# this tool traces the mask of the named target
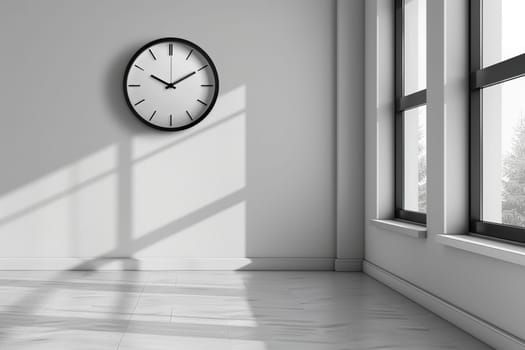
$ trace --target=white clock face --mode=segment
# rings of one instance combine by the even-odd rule
[[[149,125],[159,129],[172,131],[185,129],[198,123],[210,112],[216,100],[218,93],[218,78],[216,68],[207,54],[196,45],[183,39],[171,38],[157,40],[141,48],[130,61],[124,80],[125,93],[129,106],[142,121]]]

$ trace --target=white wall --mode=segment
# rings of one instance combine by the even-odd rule
[[[337,112],[337,177],[336,181],[337,187],[336,225],[337,235],[337,258],[335,266],[336,270],[346,270],[353,271],[361,269],[364,247],[364,108],[364,22],[364,1],[358,0],[337,0],[337,96],[336,100]]]
[[[335,88],[335,35],[336,1],[306,0],[223,1],[203,0],[112,1],[108,2],[7,0],[0,2],[0,68],[2,100],[0,138],[0,258],[127,257],[335,257]],[[124,69],[131,55],[147,41],[166,36],[182,37],[198,43],[209,53],[218,68],[221,84],[220,96],[213,112],[205,121],[186,133],[164,133],[149,128],[136,120],[125,104],[121,86]]]
[[[427,70],[428,132],[428,239],[417,239],[381,229],[367,221],[365,235],[365,259],[377,266],[442,300],[495,327],[525,340],[525,300],[522,295],[525,288],[524,267],[445,246],[435,239],[438,234],[466,234],[468,217],[468,9],[468,1],[448,0],[428,1],[428,65]],[[366,2],[366,163],[366,219],[391,219],[393,215],[393,66],[393,0],[371,0]]]

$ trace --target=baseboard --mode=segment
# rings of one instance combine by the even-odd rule
[[[365,260],[363,263],[363,270],[366,274],[390,287],[417,303],[424,307],[496,349],[521,350],[525,350],[525,341],[467,312],[432,294],[393,274]]]
[[[362,266],[363,260],[359,258],[338,258],[336,259],[335,260],[335,271],[346,272],[361,272],[362,270]]]
[[[0,270],[298,270],[321,271],[334,271],[334,258],[328,258],[99,258],[95,259],[73,258],[0,258]]]

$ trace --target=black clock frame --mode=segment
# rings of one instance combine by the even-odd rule
[[[147,125],[158,130],[167,131],[181,131],[192,127],[199,123],[206,118],[213,108],[218,97],[219,89],[219,82],[218,73],[214,63],[210,57],[201,47],[194,43],[185,39],[173,37],[164,37],[166,38],[157,39],[146,44],[139,49],[131,58],[124,73],[123,84],[124,95],[128,106],[136,117],[142,122]],[[180,43],[187,46],[201,54],[209,63],[215,82],[215,89],[211,100],[208,104],[207,108],[200,117],[185,125],[171,128],[159,126],[144,119],[135,109],[129,97],[127,89],[127,79],[129,72],[138,56],[148,49],[152,46],[165,42]]]

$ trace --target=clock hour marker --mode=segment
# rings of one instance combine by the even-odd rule
[[[135,64],[134,66],[143,71],[145,70],[141,67]]]
[[[156,113],[156,110],[155,110],[150,117],[149,120],[150,122],[152,120]]]
[[[193,51],[193,49],[191,49],[186,58],[187,61],[191,55]]]
[[[128,87],[139,87],[142,85],[136,84],[129,84]]]
[[[186,113],[190,119],[190,120],[194,120],[193,119],[190,113],[186,110]]]
[[[215,85],[209,84],[204,84],[199,86],[203,87],[212,87]]]
[[[206,106],[207,106],[207,103],[206,103],[199,99],[197,99],[198,102]]]
[[[151,55],[155,61],[156,60],[157,60],[151,49],[148,50]]]
[[[136,106],[145,101],[145,99],[143,99],[138,102],[134,104]]]
[[[207,67],[209,66],[207,65],[206,65],[202,67],[197,70],[198,71],[200,71],[206,68]]]
[[[170,113],[170,126],[172,126],[172,116]]]
[[[169,44],[169,56],[173,56],[173,44]]]

